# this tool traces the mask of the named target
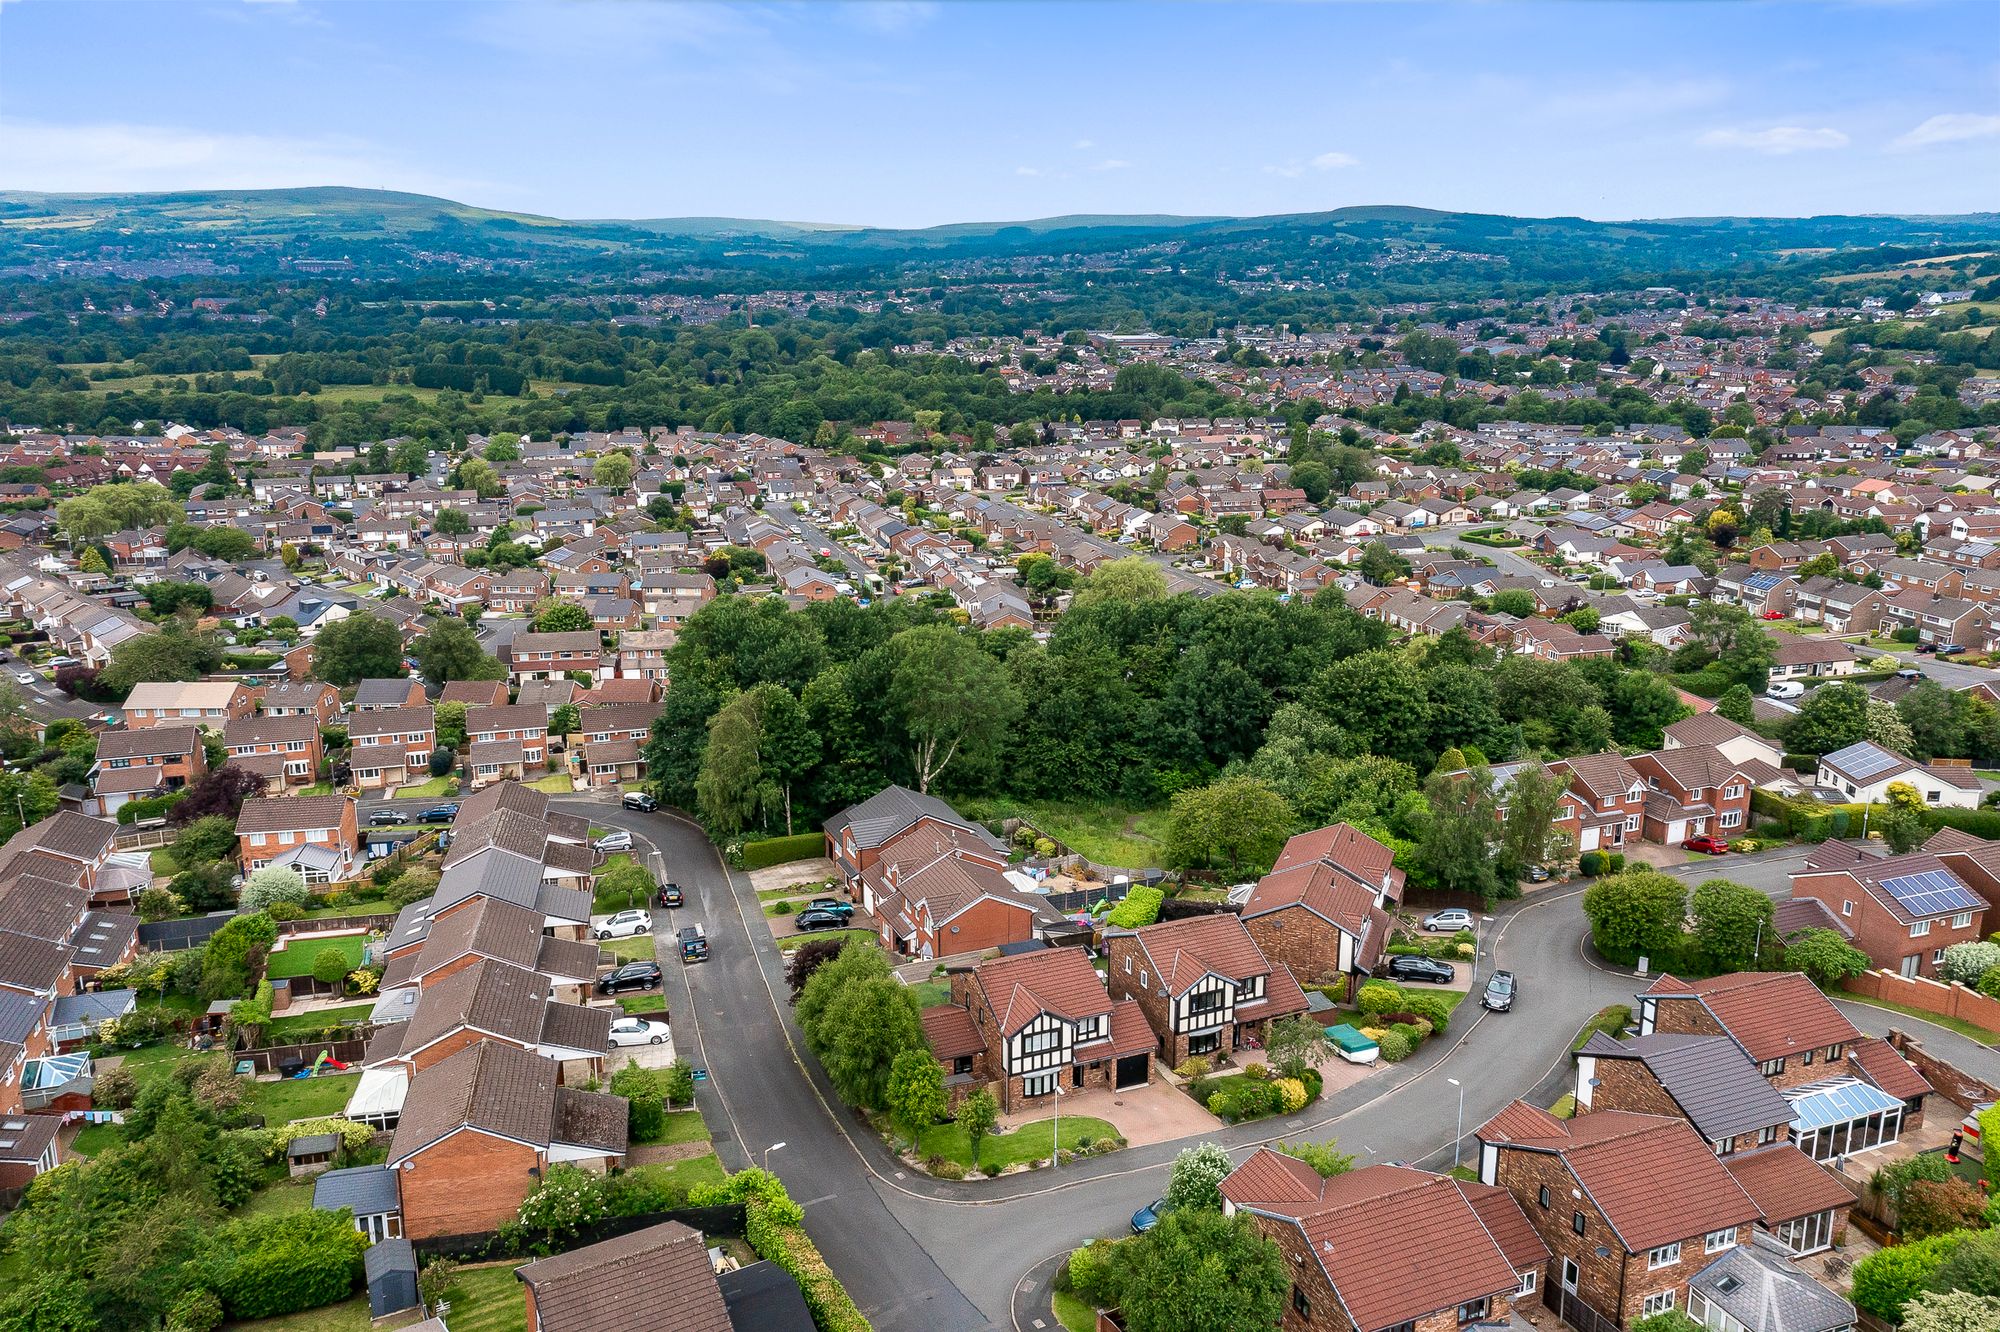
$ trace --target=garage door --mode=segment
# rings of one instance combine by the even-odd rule
[[[1114,1088],[1121,1089],[1142,1084],[1147,1080],[1149,1060],[1149,1055],[1142,1054],[1122,1057],[1116,1063],[1114,1073]]]

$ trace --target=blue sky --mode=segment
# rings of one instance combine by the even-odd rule
[[[1965,211],[2000,209],[2000,13],[1993,0],[1813,4],[1494,0],[1481,3],[781,3],[722,5],[616,0],[202,0],[0,1],[0,188],[96,191],[340,184],[422,191],[496,208],[578,217],[732,216],[907,226],[1081,212],[1263,214],[1382,202],[1512,214],[1595,217]]]

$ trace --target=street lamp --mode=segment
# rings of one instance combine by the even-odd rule
[[[772,1152],[783,1149],[788,1145],[784,1140],[768,1145],[762,1152],[762,1167],[768,1174],[769,1168],[769,1157]]]
[[[1453,1169],[1457,1169],[1460,1164],[1461,1150],[1463,1134],[1464,1088],[1459,1079],[1447,1077],[1447,1082],[1459,1089],[1457,1120],[1457,1130],[1454,1141],[1454,1154]]]
[[[1055,1109],[1053,1119],[1051,1169],[1059,1169],[1060,1145],[1060,1101],[1063,1091],[1059,1078],[1053,1089],[1055,1100]]]

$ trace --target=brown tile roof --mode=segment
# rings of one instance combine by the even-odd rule
[[[1705,800],[1715,800],[1719,794],[1715,789],[1724,786],[1733,778],[1742,776],[1747,787],[1749,780],[1742,767],[1726,758],[1719,749],[1709,745],[1699,745],[1653,751],[1643,756],[1660,767],[1683,790],[1706,788]]]
[[[672,1221],[521,1266],[515,1274],[532,1289],[541,1332],[595,1332],[608,1327],[630,1332],[732,1332],[729,1314],[707,1257],[705,1240],[699,1232]]]
[[[595,942],[565,939],[550,935],[543,935],[534,969],[554,978],[582,981],[592,980],[597,973],[600,951]]]
[[[540,863],[547,843],[547,827],[539,820],[501,809],[471,824],[456,823],[455,839],[442,865],[448,868],[490,848],[509,852]]]
[[[554,1122],[556,1063],[538,1054],[495,1041],[480,1041],[417,1073],[411,1081],[390,1148],[389,1164],[394,1166],[463,1127],[474,1127],[507,1138],[546,1148]]]
[[[504,680],[485,681],[455,680],[446,683],[438,698],[439,703],[455,702],[473,706],[490,706],[504,704],[507,698],[507,686]]]
[[[239,834],[248,833],[342,828],[344,814],[353,805],[349,797],[335,795],[331,796],[297,796],[277,798],[249,798],[242,805],[236,829]]]
[[[1747,736],[1763,744],[1776,746],[1757,733],[1719,714],[1708,712],[1686,718],[1665,728],[1665,735],[1686,746],[1707,745],[1718,746],[1731,740]]]
[[[1906,1100],[1927,1094],[1934,1090],[1921,1074],[1884,1040],[1872,1037],[1864,1037],[1851,1044],[1847,1053],[1849,1060],[1857,1065],[1866,1079],[1888,1094]]]
[[[1157,1050],[1159,1042],[1140,1004],[1134,999],[1121,999],[1111,1005],[1108,1048],[1100,1048],[1094,1045],[1078,1047],[1075,1053],[1078,1062],[1089,1062],[1108,1057],[1118,1057]]]
[[[1695,995],[1752,1059],[1760,1063],[1787,1055],[1838,1044],[1853,1045],[1861,1034],[1801,972],[1751,972],[1726,975],[1691,983],[1668,976],[1655,983],[1645,996]]]
[[[1476,1131],[1483,1143],[1560,1155],[1629,1252],[1640,1253],[1661,1245],[1757,1219],[1758,1209],[1688,1122],[1682,1119],[1610,1110],[1593,1111],[1565,1121],[1517,1101]]]
[[[1373,1331],[1518,1288],[1520,1268],[1540,1266],[1549,1256],[1512,1197],[1504,1191],[1401,1166],[1375,1165],[1321,1180],[1309,1169],[1262,1148],[1221,1184],[1224,1196],[1240,1207],[1295,1223],[1355,1327]],[[1503,1219],[1499,1232],[1485,1219],[1489,1213]],[[1398,1235],[1399,1243],[1384,1247],[1383,1234]]]
[[[1403,881],[1402,873],[1394,869],[1392,851],[1384,844],[1346,823],[1338,823],[1290,837],[1272,868],[1279,871],[1310,863],[1323,863],[1333,866],[1369,888],[1380,891],[1387,877],[1390,896],[1395,897]]]
[[[1809,929],[1822,928],[1834,930],[1851,941],[1854,936],[1850,927],[1823,902],[1813,897],[1792,897],[1774,905],[1773,932],[1778,939],[1784,940]]]
[[[464,829],[497,811],[506,810],[539,820],[548,814],[549,797],[546,793],[514,781],[504,781],[484,787],[461,798],[453,827]]]
[[[1371,914],[1377,911],[1375,892],[1323,862],[1309,862],[1267,874],[1258,881],[1244,907],[1242,916],[1245,920],[1295,905],[1305,908],[1361,940],[1367,936]]]
[[[107,852],[116,837],[117,827],[113,822],[88,817],[70,810],[60,811],[18,833],[14,840],[24,848],[40,850],[70,860],[88,862]]]
[[[71,949],[64,943],[11,933],[0,933],[0,984],[15,989],[54,992],[60,986],[72,954]]]
[[[1105,985],[1080,948],[1058,947],[983,962],[974,973],[1000,1026],[1003,1035],[1012,1036],[1044,1010],[1071,1021],[1109,1012],[1112,1006]]]
[[[382,740],[378,738],[434,732],[434,708],[429,705],[415,706],[402,706],[376,711],[352,713],[345,720],[351,741],[358,743],[375,740],[381,743],[403,743],[398,740]]]
[[[437,915],[417,957],[417,975],[425,974],[469,953],[534,970],[544,938],[542,912],[489,897],[477,897],[458,904]]]
[[[987,1047],[967,1009],[959,1005],[945,1004],[922,1009],[920,1016],[926,1039],[934,1056],[942,1062],[982,1053]]]
[[[1217,913],[1156,923],[1131,932],[1151,964],[1151,970],[1165,982],[1172,996],[1178,996],[1211,972],[1236,982],[1269,973],[1272,968],[1237,914]]]
[[[96,759],[101,762],[116,759],[165,756],[191,756],[199,747],[199,729],[192,726],[158,727],[103,732],[97,738]]]
[[[426,987],[408,1026],[405,1048],[414,1051],[464,1027],[532,1046],[539,1040],[551,991],[549,981],[535,972],[500,962],[480,960]]]
[[[1850,1206],[1856,1198],[1830,1171],[1802,1153],[1796,1146],[1786,1142],[1721,1159],[1723,1166],[1755,1203],[1767,1228],[1785,1221],[1837,1207]]]
[[[466,724],[467,735],[475,735],[484,731],[523,730],[547,732],[550,709],[536,705],[503,705],[468,709]]]
[[[317,735],[319,723],[314,714],[303,713],[278,716],[251,716],[230,721],[224,729],[224,744],[231,747],[310,741]]]
[[[1568,770],[1597,802],[1607,798],[1623,799],[1634,785],[1644,786],[1643,779],[1623,756],[1614,751],[1595,754],[1581,755],[1561,760],[1557,766]]]
[[[629,1106],[626,1098],[606,1093],[588,1092],[566,1087],[556,1087],[553,1105],[551,1141],[578,1147],[599,1149],[605,1153],[622,1155],[627,1149]]]

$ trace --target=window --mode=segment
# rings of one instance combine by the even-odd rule
[[[1815,1052],[1809,1049],[1803,1052],[1802,1057],[1802,1066],[1810,1066],[1813,1062]]]
[[[1585,1234],[1586,1226],[1585,1214],[1580,1211],[1574,1211],[1572,1218],[1572,1231],[1580,1237]]]
[[[1930,932],[1931,922],[1927,920],[1914,922],[1909,928],[1909,937],[1913,938],[1925,936]]]
[[[1457,1310],[1457,1321],[1461,1325],[1477,1322],[1486,1319],[1490,1310],[1490,1298],[1483,1297],[1460,1305]]]
[[[1757,1136],[1758,1145],[1768,1145],[1777,1141],[1779,1131],[1777,1126],[1773,1125],[1759,1129]]]
[[[1129,956],[1124,959],[1124,970],[1127,975],[1131,975],[1133,971],[1132,959]]]
[[[1735,1153],[1734,1138],[1712,1139],[1712,1146],[1714,1153],[1717,1157],[1723,1157]]]
[[[1539,1204],[1545,1209],[1549,1207],[1550,1203],[1550,1189],[1545,1185],[1539,1189]]]
[[[1059,1030],[1051,1027],[1029,1033],[1023,1038],[1022,1049],[1024,1054],[1046,1053],[1057,1048],[1061,1042]]]
[[[1850,900],[1843,900],[1841,910],[1842,917],[1851,917],[1854,903]]]
[[[1764,1061],[1758,1066],[1760,1074],[1767,1077],[1772,1077],[1783,1073],[1786,1065],[1786,1058],[1780,1057],[1775,1059]]]
[[[1631,815],[1626,819],[1624,827],[1626,832],[1637,832],[1640,827],[1640,817],[1637,815]]]
[[[1725,799],[1736,799],[1742,796],[1744,789],[1742,785],[1738,784],[1731,784],[1724,788],[1723,795]]]
[[[1713,1254],[1734,1247],[1736,1243],[1736,1232],[1731,1228],[1707,1233],[1704,1239],[1704,1253]]]
[[[1951,927],[1955,929],[1961,929],[1969,927],[1972,921],[1972,913],[1968,911],[1955,914],[1951,919]]]
[[[1941,948],[1933,949],[1931,960],[1933,966],[1941,964],[1944,957],[1945,949]]]
[[[1742,812],[1738,810],[1726,810],[1721,813],[1719,820],[1719,826],[1727,828],[1740,826],[1742,822]]]
[[[1023,1094],[1029,1098],[1051,1094],[1057,1089],[1058,1074],[1052,1071],[1028,1076],[1023,1081]]]
[[[1648,1254],[1648,1265],[1650,1270],[1674,1264],[1680,1260],[1681,1246],[1678,1242],[1651,1249]]]
[[[1825,1058],[1829,1062],[1839,1061],[1844,1055],[1844,1045],[1836,1044],[1828,1047]]]
[[[1293,1310],[1308,1321],[1311,1317],[1311,1307],[1309,1299],[1300,1287],[1294,1285],[1292,1289],[1292,1297],[1291,1301]]]
[[[1642,1307],[1642,1317],[1651,1317],[1655,1315],[1672,1311],[1675,1307],[1675,1291],[1671,1289],[1646,1295]]]
[[[1517,1293],[1517,1297],[1526,1297],[1535,1293],[1537,1286],[1538,1273],[1536,1269],[1530,1268],[1519,1273],[1520,1283]]]

